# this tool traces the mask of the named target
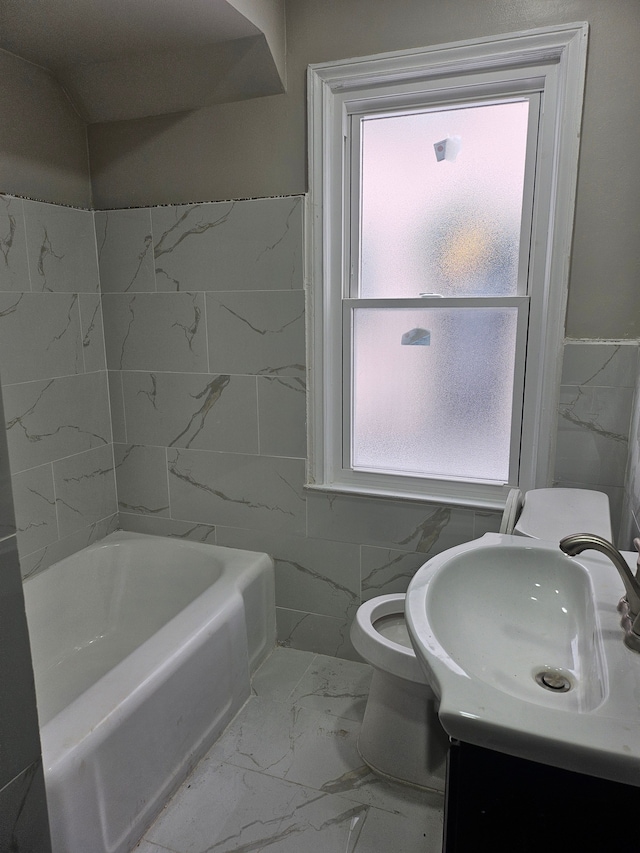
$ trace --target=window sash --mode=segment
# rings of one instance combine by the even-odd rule
[[[496,487],[517,485],[519,474],[525,372],[530,299],[525,296],[504,296],[500,297],[462,297],[440,298],[421,297],[416,299],[343,299],[342,345],[343,351],[341,424],[334,427],[336,434],[341,434],[342,440],[334,445],[333,468],[340,482],[357,484],[368,476],[396,478],[411,490],[418,484],[438,484],[440,488],[445,487],[447,482],[473,484]],[[358,308],[381,309],[449,310],[476,308],[504,308],[515,308],[517,312],[512,395],[511,433],[509,447],[509,474],[505,483],[498,483],[494,480],[484,480],[443,475],[437,476],[430,474],[416,475],[355,470],[352,465],[353,415],[353,391],[354,381],[353,358],[353,314]]]
[[[500,97],[481,97],[474,86],[473,93],[464,90],[448,100],[439,92],[428,98],[423,91],[419,97],[405,98],[405,107],[391,110],[388,96],[380,103],[374,100],[361,104],[345,103],[344,190],[344,207],[342,215],[344,226],[344,267],[343,278],[344,296],[352,298],[358,297],[360,292],[361,258],[361,184],[362,162],[362,121],[372,116],[400,115],[412,112],[438,111],[445,108],[458,109],[523,101],[529,102],[529,113],[525,160],[525,168],[520,225],[519,259],[517,282],[517,295],[523,295],[529,292],[528,280],[537,148],[541,102],[540,81],[529,81],[527,86],[505,87],[518,89],[517,93],[504,94]]]

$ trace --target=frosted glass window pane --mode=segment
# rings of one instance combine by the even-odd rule
[[[516,295],[529,103],[516,102],[362,119],[362,139],[360,253],[360,296],[364,298],[417,297],[422,292],[435,292],[445,296]],[[445,150],[439,154],[433,146],[446,141]]]
[[[472,308],[410,309],[355,308],[353,315],[352,465],[358,469],[504,482],[508,481],[517,315],[517,308]],[[404,339],[417,341],[413,344],[401,344]]]

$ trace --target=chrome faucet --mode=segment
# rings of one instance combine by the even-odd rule
[[[624,644],[633,651],[640,652],[640,580],[638,576],[640,572],[640,554],[638,558],[638,567],[634,576],[622,554],[607,540],[595,534],[580,533],[570,535],[562,539],[559,544],[561,550],[569,556],[575,556],[586,550],[592,549],[603,553],[611,560],[618,571],[625,587],[626,594],[618,604],[618,610],[622,614],[621,625],[625,631]],[[635,539],[634,544],[640,552],[640,539]]]

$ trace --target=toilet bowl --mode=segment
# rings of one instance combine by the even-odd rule
[[[416,786],[443,791],[448,739],[438,720],[435,697],[417,660],[410,641],[404,617],[405,594],[382,595],[368,601],[359,607],[351,627],[351,639],[355,649],[374,669],[364,717],[358,740],[358,750],[363,760],[379,775]]]
[[[410,641],[404,617],[405,594],[399,593],[370,599],[359,607],[351,627],[351,640],[355,649],[374,671],[358,743],[361,758],[377,773],[393,780],[435,790],[444,790],[445,766],[449,738],[441,727],[437,714],[437,701],[417,660]],[[611,528],[608,499],[605,494],[586,490],[556,488],[532,490],[523,497],[518,490],[512,490],[505,506],[500,532],[558,542],[563,536],[578,532],[593,532],[611,541]]]

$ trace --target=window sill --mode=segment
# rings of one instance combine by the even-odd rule
[[[487,494],[487,487],[473,483],[467,494],[453,494],[445,489],[440,490],[432,488],[432,484],[427,484],[420,490],[392,488],[388,486],[352,484],[348,483],[305,483],[303,488],[307,491],[323,493],[330,495],[351,495],[365,497],[408,501],[481,510],[504,511],[510,487],[489,487],[492,494]]]

